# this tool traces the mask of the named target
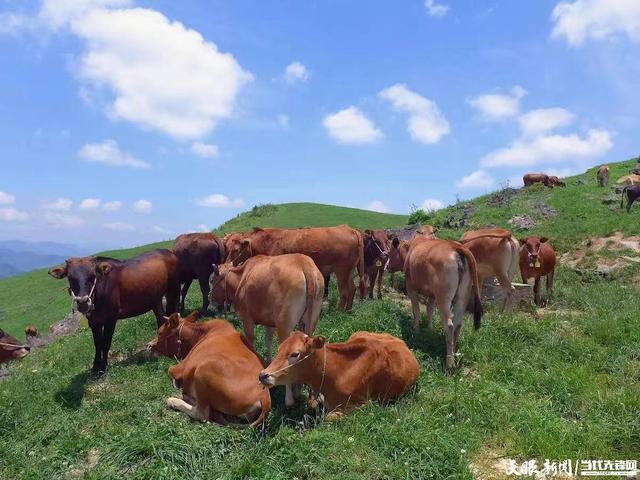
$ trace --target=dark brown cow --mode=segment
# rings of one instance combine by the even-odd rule
[[[197,278],[203,296],[202,311],[206,313],[209,303],[209,278],[213,270],[213,265],[222,264],[226,255],[223,243],[219,237],[212,233],[190,233],[178,236],[175,241],[172,250],[179,260],[180,274],[180,281],[182,285],[180,308],[184,312],[185,299],[192,281]]]
[[[0,329],[0,363],[6,362],[11,360],[23,358],[30,352],[30,347],[20,342],[15,338]]]
[[[597,181],[599,186],[603,187],[607,185],[609,181],[609,176],[610,170],[608,166],[607,165],[603,165],[598,168],[597,173]]]
[[[373,299],[373,291],[377,279],[378,286],[377,291],[377,298],[382,299],[382,285],[385,266],[388,259],[388,247],[387,236],[384,230],[366,230],[363,234],[365,283],[368,283],[369,291],[369,298]]]
[[[177,311],[180,289],[178,259],[170,250],[162,249],[145,253],[131,259],[123,261],[105,257],[85,257],[68,259],[63,266],[55,267],[49,270],[49,274],[57,279],[68,278],[70,295],[77,309],[86,316],[92,331],[95,349],[92,371],[96,373],[106,373],[108,354],[117,320],[141,315],[151,310],[155,314],[158,327],[164,322],[163,296],[166,297],[167,314]]]
[[[528,278],[534,278],[534,301],[536,305],[541,305],[540,292],[540,278],[546,275],[547,294],[551,297],[553,290],[553,285],[556,260],[556,255],[554,249],[545,237],[532,236],[521,240],[522,247],[520,253],[520,260],[519,262],[523,283],[528,283]]]
[[[340,294],[340,308],[346,311],[351,310],[356,288],[352,277],[353,271],[357,269],[360,279],[360,295],[363,299],[365,294],[363,238],[359,231],[346,225],[332,227],[304,228],[294,229],[266,228],[255,228],[253,232],[228,234],[223,239],[227,253],[227,261],[231,261],[236,265],[253,255],[278,255],[290,253],[300,253],[309,256],[314,262],[325,278],[328,274],[335,273]]]
[[[629,213],[633,203],[640,197],[640,185],[635,184],[630,186],[624,187],[622,192],[620,208],[623,208],[624,201],[624,197],[627,196],[627,213]]]
[[[548,179],[547,186],[551,187],[552,189],[554,186],[565,187],[566,187],[566,183],[556,176],[549,176]]]

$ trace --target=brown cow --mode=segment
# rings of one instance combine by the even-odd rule
[[[268,387],[304,383],[323,396],[325,405],[330,410],[346,413],[369,400],[388,402],[395,400],[416,384],[419,374],[419,365],[413,354],[402,340],[387,334],[364,332],[356,332],[344,343],[328,343],[323,336],[310,337],[300,332],[293,332],[280,346],[276,357],[270,365],[260,373],[259,380]]]
[[[141,315],[151,310],[155,314],[158,327],[164,322],[163,296],[166,296],[166,305],[167,313],[173,313],[177,309],[180,289],[178,259],[170,250],[158,249],[124,261],[103,257],[69,258],[63,266],[55,267],[49,270],[49,274],[57,279],[68,278],[70,295],[76,308],[86,316],[92,331],[95,350],[92,372],[97,373],[106,373],[108,354],[117,320]]]
[[[548,186],[553,188],[554,186],[565,187],[566,187],[566,183],[563,181],[557,176],[549,176],[548,179]]]
[[[556,255],[554,249],[545,237],[532,236],[521,240],[522,245],[519,262],[523,283],[528,283],[528,278],[534,278],[534,301],[536,305],[541,305],[540,292],[540,278],[546,275],[547,294],[551,297],[553,290],[553,284],[556,261]]]
[[[608,185],[610,169],[607,165],[603,165],[598,168],[597,173],[597,181],[599,186],[602,187]]]
[[[626,175],[619,178],[616,182],[618,184],[624,186],[628,186],[638,184],[640,184],[640,175],[632,174],[628,175]]]
[[[22,358],[29,354],[30,347],[20,342],[15,338],[0,329],[0,363],[7,362],[11,360]]]
[[[512,307],[512,296],[515,290],[512,284],[512,280],[518,267],[519,250],[520,246],[517,239],[507,230],[500,228],[493,228],[465,232],[461,237],[461,241],[472,253],[477,262],[478,282],[482,286],[485,278],[495,276],[499,282],[506,295],[503,305],[503,309]]]
[[[312,334],[317,326],[321,310],[324,287],[324,278],[310,257],[300,254],[286,254],[275,256],[258,255],[248,259],[240,265],[235,267],[229,262],[215,269],[212,275],[210,299],[216,303],[231,302],[242,321],[249,344],[253,346],[255,341],[255,325],[264,325],[266,329],[267,362],[271,361],[274,330],[277,330],[279,341],[283,342],[298,324],[306,334]],[[286,405],[291,407],[294,403],[293,392],[288,388],[286,394]]]
[[[541,173],[530,173],[523,176],[523,180],[524,186],[530,186],[536,183],[541,183],[546,186],[549,186],[549,176],[545,174]]]
[[[263,367],[262,360],[240,333],[235,330],[231,324],[223,320],[214,320],[203,323],[200,329],[187,320],[178,321],[177,315],[170,318],[171,331],[178,331],[164,338],[175,337],[178,333],[187,334],[184,330],[189,330],[191,335],[198,332],[203,336],[199,339],[193,338],[195,344],[181,362],[169,368],[169,374],[175,386],[183,390],[183,398],[173,397],[167,398],[167,404],[170,408],[183,412],[193,419],[203,422],[211,421],[224,425],[241,422],[246,422],[253,426],[259,425],[265,421],[271,408],[271,400],[269,391],[261,386],[256,380]],[[159,338],[155,348],[161,348],[166,342]]]
[[[179,260],[180,274],[180,280],[182,287],[180,309],[184,311],[185,299],[193,279],[198,279],[203,299],[202,311],[206,312],[209,302],[208,298],[209,290],[209,278],[213,270],[213,265],[222,263],[226,255],[222,241],[218,236],[212,233],[191,233],[178,236],[175,241],[172,250]]]
[[[420,319],[419,294],[428,298],[427,309],[428,327],[432,329],[432,323],[434,300],[438,307],[445,333],[447,347],[446,366],[447,371],[451,372],[455,366],[455,355],[466,309],[473,299],[472,307],[475,329],[480,327],[483,313],[480,297],[480,286],[478,280],[476,260],[470,250],[460,243],[447,240],[415,238],[410,244],[401,244],[396,238],[392,243],[388,267],[389,271],[396,271],[400,268],[404,270],[407,293],[412,303],[414,331],[418,331]]]
[[[377,298],[382,299],[382,288],[383,276],[388,256],[387,236],[384,230],[367,230],[363,232],[364,252],[364,261],[365,281],[369,286],[369,298],[373,299],[373,291],[377,279],[378,286],[377,291]]]
[[[360,297],[365,298],[363,238],[360,232],[346,225],[333,227],[304,228],[294,229],[266,228],[255,228],[253,232],[244,234],[238,233],[227,235],[223,239],[227,253],[227,261],[231,261],[237,265],[250,256],[259,254],[268,255],[279,255],[289,253],[301,253],[310,257],[324,276],[335,272],[340,294],[340,308],[346,311],[351,310],[355,293],[355,286],[352,276],[353,271],[357,268],[360,278]]]

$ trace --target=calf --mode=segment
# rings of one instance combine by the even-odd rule
[[[325,406],[330,410],[346,413],[369,400],[388,402],[395,400],[416,384],[419,374],[419,365],[413,354],[402,340],[387,334],[364,332],[355,332],[345,343],[327,343],[323,336],[312,337],[300,332],[293,332],[280,346],[275,359],[259,376],[260,382],[270,388],[277,385],[287,385],[304,383],[324,397]]]
[[[163,296],[166,297],[166,309],[169,314],[175,312],[177,308],[180,288],[178,258],[166,248],[145,253],[131,259],[122,261],[106,257],[85,257],[68,259],[63,266],[55,267],[49,270],[49,274],[57,279],[68,278],[70,294],[75,308],[87,317],[93,336],[95,351],[92,372],[100,374],[106,372],[108,355],[111,346],[112,338],[117,320],[141,315],[151,310],[155,314],[158,327],[164,322]]]
[[[492,228],[465,232],[460,241],[470,250],[477,262],[478,282],[482,287],[485,278],[495,276],[499,282],[506,295],[503,305],[503,309],[512,307],[512,296],[515,290],[512,284],[512,280],[518,267],[519,247],[518,240],[507,230],[499,228]]]
[[[365,283],[368,282],[369,290],[369,298],[372,299],[374,287],[377,279],[378,284],[377,293],[377,298],[382,299],[382,286],[384,270],[388,257],[387,237],[384,230],[367,230],[363,233],[364,249],[364,261]]]
[[[522,245],[519,263],[523,283],[528,283],[528,278],[534,278],[534,301],[536,305],[541,306],[540,289],[540,278],[546,276],[547,295],[552,296],[554,276],[556,261],[556,255],[554,249],[545,237],[532,236],[521,240]]]
[[[624,200],[625,194],[627,198],[627,213],[629,213],[631,208],[634,201],[640,197],[640,185],[632,185],[630,186],[624,187],[622,192],[621,199],[621,203],[620,208],[623,208]]]
[[[30,347],[20,342],[15,338],[0,329],[0,363],[7,362],[11,360],[22,358],[29,354]]]
[[[598,168],[597,173],[597,181],[599,186],[602,187],[608,185],[609,177],[610,170],[608,166],[604,165],[603,165]]]
[[[320,315],[324,286],[323,276],[312,260],[304,254],[287,254],[272,257],[260,255],[249,258],[242,265],[235,267],[227,262],[215,270],[211,277],[211,300],[219,304],[231,302],[242,321],[249,344],[253,347],[255,339],[255,325],[265,325],[266,331],[267,362],[271,361],[272,346],[274,330],[276,329],[280,343],[299,325],[303,332],[310,334],[314,332]],[[291,389],[287,389],[286,400],[287,407],[295,403]]]

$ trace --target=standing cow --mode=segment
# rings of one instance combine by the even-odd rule
[[[606,165],[603,165],[598,168],[597,173],[597,181],[599,186],[602,187],[608,185],[610,168]]]
[[[304,228],[294,229],[266,228],[256,228],[250,233],[236,233],[225,236],[223,240],[227,254],[227,260],[237,265],[253,255],[278,255],[290,253],[300,253],[310,257],[324,276],[335,272],[340,294],[340,308],[345,311],[351,310],[356,289],[352,275],[357,268],[360,279],[359,291],[362,300],[365,294],[363,238],[359,231],[346,225],[332,227]]]
[[[170,250],[158,249],[124,261],[103,257],[69,258],[63,266],[53,267],[48,273],[56,279],[68,278],[70,295],[77,310],[86,316],[93,335],[95,353],[92,371],[99,374],[106,372],[108,355],[111,346],[112,338],[117,320],[141,315],[149,311],[154,311],[158,327],[164,322],[163,296],[166,297],[166,310],[169,315],[177,310],[180,290],[178,259]]]
[[[624,187],[622,192],[620,208],[623,208],[625,194],[627,198],[627,213],[629,213],[633,203],[640,197],[640,185],[632,185]]]
[[[374,287],[377,279],[378,286],[377,291],[377,298],[382,299],[382,286],[384,270],[388,257],[387,235],[384,230],[367,230],[363,233],[364,251],[364,261],[365,283],[368,283],[369,291],[369,298],[372,299]]]
[[[190,233],[178,236],[175,241],[172,250],[179,260],[180,274],[180,282],[182,286],[180,306],[182,312],[185,307],[185,299],[191,284],[194,279],[198,280],[202,294],[202,311],[206,313],[209,303],[209,278],[213,270],[213,265],[217,265],[223,262],[225,257],[224,245],[219,237],[212,233]]]
[[[536,305],[541,306],[540,289],[540,281],[541,277],[546,276],[546,282],[547,294],[550,298],[553,292],[553,285],[556,261],[556,253],[546,237],[532,236],[521,240],[522,247],[520,253],[520,259],[519,264],[521,272],[523,283],[528,283],[528,278],[534,278],[534,301]]]

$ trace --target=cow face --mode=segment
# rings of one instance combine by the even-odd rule
[[[68,278],[69,286],[69,292],[77,308],[81,313],[86,314],[95,309],[95,298],[96,286],[102,277],[106,277],[111,272],[113,267],[110,262],[91,257],[85,257],[81,258],[72,258],[67,260],[63,266],[54,267],[47,272],[56,279]]]
[[[322,336],[311,337],[299,331],[294,331],[290,335],[280,346],[276,356],[268,367],[259,374],[259,381],[269,388],[280,385],[288,385],[301,383],[301,379],[305,366],[309,366],[309,362],[313,362],[313,356],[316,350],[321,349],[325,346],[326,339]]]
[[[221,265],[213,265],[212,273],[209,279],[209,288],[210,286],[209,299],[210,303],[222,306],[228,301],[227,294],[226,276],[233,265],[230,263],[226,263]]]
[[[522,249],[530,266],[533,266],[537,268],[540,266],[539,258],[541,245],[547,241],[547,237],[529,237],[521,240],[521,244],[523,245]]]
[[[172,314],[163,325],[158,328],[156,337],[147,344],[147,349],[155,351],[164,356],[173,357],[178,357],[187,353],[181,348],[182,338],[182,329],[184,328],[185,322],[190,323],[194,323],[200,315],[195,311],[182,320],[177,313]]]
[[[363,235],[365,257],[376,259],[376,266],[381,267],[385,265],[388,259],[388,250],[386,236],[383,231],[378,231],[366,230]]]
[[[15,359],[20,359],[27,355],[30,351],[30,347],[20,342],[16,339],[0,329],[0,363]]]
[[[403,254],[402,250],[404,247],[396,236],[391,242],[391,248],[389,249],[388,260],[386,267],[386,270],[391,273],[402,271],[404,268],[404,261],[405,257]]]
[[[245,235],[241,233],[234,233],[226,235],[223,239],[223,243],[227,254],[225,262],[231,262],[235,265],[237,265],[245,260],[250,256],[250,240],[245,238]]]

